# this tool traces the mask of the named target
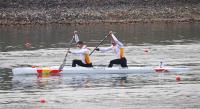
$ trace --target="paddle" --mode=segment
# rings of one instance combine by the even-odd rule
[[[71,42],[66,45],[72,46],[73,45],[73,41],[75,41],[77,43],[79,40],[79,38],[77,34],[77,31],[74,31],[74,35],[71,41],[69,41]],[[62,70],[64,67],[66,62],[66,58],[70,50],[70,47],[69,47],[65,56],[62,64],[60,65],[59,70]]]
[[[98,49],[98,46],[102,44],[105,39],[110,35],[110,32],[107,36],[106,34],[106,37],[96,46],[90,54],[91,56],[92,54],[95,50],[97,47]]]
[[[70,47],[69,49],[68,47],[67,52],[65,56],[62,64],[60,65],[59,70],[62,70],[64,67],[66,62],[66,58],[70,50]]]

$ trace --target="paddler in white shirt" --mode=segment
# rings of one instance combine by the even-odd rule
[[[74,59],[72,63],[72,67],[76,67],[76,65],[78,65],[84,67],[93,67],[91,60],[89,55],[90,51],[87,47],[87,45],[85,45],[82,41],[78,41],[77,43],[77,47],[81,49],[80,50],[74,51],[69,51],[69,53],[71,53],[75,55],[79,55],[81,59],[82,60]]]
[[[108,67],[112,67],[114,65],[112,64],[117,64],[124,68],[124,67],[128,67],[127,65],[127,61],[124,55],[124,48],[123,44],[119,41],[118,40],[112,32],[113,31],[110,31],[108,36],[111,37],[111,41],[112,45],[110,47],[104,48],[97,48],[94,50],[105,52],[113,50],[114,53],[116,54],[117,58],[110,61],[109,65],[108,66]]]

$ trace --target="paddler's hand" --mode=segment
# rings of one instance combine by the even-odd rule
[[[99,48],[95,48],[96,51],[100,51],[100,49]]]
[[[113,33],[112,31],[109,31],[109,35],[107,35],[111,37]]]

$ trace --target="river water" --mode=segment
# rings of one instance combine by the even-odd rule
[[[134,24],[101,24],[79,25],[60,25],[56,24],[48,25],[9,26],[0,26],[0,109],[33,109],[37,108],[42,109],[78,109],[82,108],[89,109],[142,109],[161,109],[170,109],[174,108],[179,109],[200,109],[200,91],[200,36],[199,32],[200,28],[200,23],[138,23]],[[105,36],[108,32],[110,30],[114,31],[119,40],[123,42],[125,46],[125,54],[128,61],[128,66],[158,66],[160,61],[164,62],[165,66],[178,67],[186,67],[192,69],[185,73],[178,74],[174,73],[130,74],[126,75],[108,74],[109,75],[101,74],[80,75],[74,74],[57,76],[45,78],[39,78],[35,75],[29,75],[13,76],[11,69],[14,68],[26,66],[49,66],[60,65],[62,62],[66,52],[67,44],[71,38],[74,30],[78,30],[80,39],[84,41],[91,49],[97,45]],[[94,52],[91,58],[94,65],[97,66],[104,66],[106,67],[111,59],[115,58],[112,53],[104,53]],[[70,67],[72,59],[79,58],[70,54],[67,58],[66,65]],[[102,47],[109,46],[110,42],[108,38],[101,46]],[[182,79],[179,81],[175,81],[178,75]],[[78,48],[73,47],[70,49],[74,50]]]

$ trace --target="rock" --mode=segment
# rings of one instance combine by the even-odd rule
[[[175,21],[178,19],[184,19],[178,21],[199,21],[200,17],[200,1],[198,0],[139,0],[24,0],[5,0],[0,2],[0,24],[10,25],[11,24],[33,24],[40,23],[38,24],[55,23],[79,23],[77,24],[100,22],[118,22],[122,23],[127,22],[132,23],[140,21],[143,22],[168,21]]]

